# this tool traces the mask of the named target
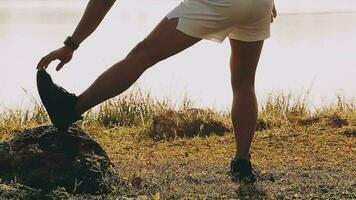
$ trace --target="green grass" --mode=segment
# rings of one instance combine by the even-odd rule
[[[356,139],[356,99],[346,99],[341,96],[336,96],[335,103],[315,108],[310,108],[307,95],[283,94],[271,94],[260,104],[259,122],[252,150],[253,162],[263,179],[253,186],[233,184],[227,175],[229,163],[235,152],[234,136],[231,130],[230,114],[207,109],[196,109],[191,101],[186,98],[182,105],[174,105],[167,99],[159,100],[144,92],[136,90],[126,95],[109,101],[86,114],[81,126],[102,145],[113,162],[115,171],[130,184],[126,187],[113,183],[113,192],[105,196],[89,196],[81,195],[73,196],[60,188],[47,195],[51,199],[116,199],[123,196],[130,197],[146,196],[151,199],[310,199],[356,199]],[[26,110],[9,110],[0,114],[0,141],[7,141],[20,131],[49,122],[44,109],[35,102],[33,108]],[[17,184],[0,184],[0,198],[12,199],[36,198],[37,192]],[[142,184],[137,184],[137,180],[142,180]]]

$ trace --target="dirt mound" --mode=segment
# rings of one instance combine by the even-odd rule
[[[36,128],[26,130],[18,135],[15,139],[0,144],[0,178],[5,182],[17,182],[33,188],[49,191],[59,187],[65,188],[68,192],[75,193],[86,193],[91,194],[104,193],[109,191],[109,185],[104,183],[109,173],[112,177],[114,174],[111,170],[111,163],[106,153],[99,144],[86,134],[83,130],[76,126],[70,127],[68,131],[60,132],[55,128],[51,126],[43,126]]]

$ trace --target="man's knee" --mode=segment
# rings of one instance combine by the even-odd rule
[[[255,76],[253,72],[241,72],[238,74],[232,75],[231,80],[232,88],[234,93],[241,92],[247,92],[254,91],[255,80]]]
[[[142,40],[144,41],[139,42],[131,52],[127,55],[127,59],[132,59],[136,62],[139,62],[144,68],[148,68],[152,66],[162,60],[155,52],[152,46],[148,40],[146,39]]]

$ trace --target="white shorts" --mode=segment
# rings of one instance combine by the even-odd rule
[[[245,41],[255,41],[264,40],[270,37],[271,14],[274,2],[274,0],[185,0],[183,2],[170,12],[167,16],[168,19],[179,18],[177,29],[193,37],[211,40],[221,42],[227,37],[238,40]]]

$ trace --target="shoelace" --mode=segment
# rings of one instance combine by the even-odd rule
[[[75,97],[75,95],[71,93],[70,93],[62,87],[56,84],[54,84],[58,89],[66,95],[68,96]]]
[[[237,172],[239,171],[234,169],[235,165],[235,162],[237,161],[232,161],[233,163],[230,168],[230,174],[235,177],[238,178],[239,178],[240,174],[241,173]],[[249,167],[251,171],[251,174],[247,177],[257,177],[255,178],[259,177],[258,173],[257,172],[252,165],[253,164],[248,164],[250,165]]]

